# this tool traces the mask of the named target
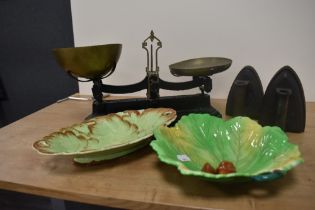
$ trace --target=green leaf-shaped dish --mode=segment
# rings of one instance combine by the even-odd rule
[[[154,131],[155,140],[150,143],[151,147],[157,152],[159,159],[163,162],[176,166],[181,174],[198,176],[206,178],[213,181],[245,181],[252,180],[261,181],[272,180],[280,177],[297,165],[303,162],[301,155],[297,146],[288,142],[286,134],[279,127],[262,127],[256,122],[246,117],[236,117],[226,121],[222,119],[206,114],[191,114],[182,117],[178,123],[173,128],[162,127]],[[236,168],[236,172],[227,174],[213,174],[201,171],[204,164],[209,162],[215,169],[221,161],[229,161],[233,163]]]
[[[139,110],[130,110],[94,118],[79,124],[72,125],[71,127],[63,128],[58,131],[53,133],[34,143],[32,147],[41,154],[54,155],[74,155],[74,162],[82,163],[84,164],[119,157],[134,151],[144,146],[149,143],[150,138],[153,134],[153,130],[163,125],[168,125],[176,119],[176,110],[165,108],[149,108],[151,109]]]

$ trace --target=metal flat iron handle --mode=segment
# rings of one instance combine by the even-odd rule
[[[286,129],[286,124],[287,120],[288,110],[289,99],[292,93],[292,90],[288,88],[276,88],[277,100],[276,116],[275,121],[275,125],[278,126],[284,130]]]

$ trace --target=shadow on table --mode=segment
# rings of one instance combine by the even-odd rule
[[[264,198],[274,196],[282,190],[291,186],[296,182],[294,174],[294,170],[290,171],[283,177],[274,181],[260,182],[251,182],[227,183],[213,182],[194,176],[185,176],[180,174],[176,167],[165,164],[157,160],[154,164],[157,171],[163,175],[168,184],[182,189],[185,194],[209,198],[226,197],[226,196],[235,197],[246,195],[256,198]],[[148,147],[138,150],[138,151],[119,158],[102,162],[96,165],[80,165],[74,164],[71,157],[59,156],[52,157],[45,162],[45,167],[52,173],[60,174],[83,173],[88,173],[106,169],[110,169],[116,167],[120,167],[123,165],[131,164],[136,164],[136,162],[141,160],[152,153],[152,149]]]
[[[97,163],[91,164],[80,164],[73,162],[73,160],[71,156],[51,156],[45,163],[44,161],[43,167],[45,168],[52,173],[59,174],[83,173],[89,173],[92,171],[96,171],[113,168],[115,167],[119,167],[123,165],[127,165],[141,160],[146,156],[150,154],[152,154],[152,150],[147,145],[146,147],[134,152],[124,156],[115,159],[102,161]]]
[[[185,176],[180,174],[176,167],[157,162],[156,165],[157,170],[162,173],[166,181],[171,185],[176,186],[182,189],[185,194],[190,195],[204,197],[209,198],[207,199],[222,197],[237,197],[247,195],[258,199],[261,198],[273,197],[282,190],[292,185],[296,182],[294,175],[294,170],[289,172],[283,177],[279,179],[273,181],[259,182],[244,182],[232,183],[227,182],[223,183],[219,182],[213,182],[194,176]]]

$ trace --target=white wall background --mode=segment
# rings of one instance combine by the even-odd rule
[[[213,76],[213,89],[211,93],[211,98],[226,98],[231,85],[238,72],[246,65],[251,65],[258,71],[265,89],[275,72],[285,65],[290,65],[298,74],[304,87],[305,94],[307,101],[315,101],[315,93],[313,86],[315,79],[315,0],[266,0],[262,1],[254,0],[147,0],[71,0],[75,43],[76,46],[82,46],[113,43],[123,43],[123,48],[121,58],[114,73],[102,82],[117,85],[136,83],[145,77],[146,53],[141,47],[142,41],[148,36],[151,28],[161,40],[164,46],[159,52],[160,77],[169,81],[184,81],[190,79],[184,77],[176,78],[170,74],[168,65],[186,59],[199,57],[216,56],[231,58],[233,63],[230,69],[222,73]],[[80,92],[84,94],[90,94],[91,84],[80,83]],[[181,92],[161,91],[161,95],[184,94]],[[146,96],[144,91],[133,94]],[[184,93],[195,93],[199,90],[190,90]]]

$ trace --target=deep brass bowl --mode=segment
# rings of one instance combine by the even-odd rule
[[[60,66],[73,75],[77,77],[81,77],[89,79],[98,79],[110,74],[114,71],[117,63],[121,54],[122,44],[108,44],[106,45],[101,45],[81,47],[67,48],[59,48],[53,49],[54,54],[56,59]]]
[[[217,57],[205,57],[201,58],[197,58],[186,60],[176,63],[170,65],[169,67],[172,74],[176,76],[210,76],[216,73],[222,72],[230,67],[232,63],[232,60],[227,58]]]

